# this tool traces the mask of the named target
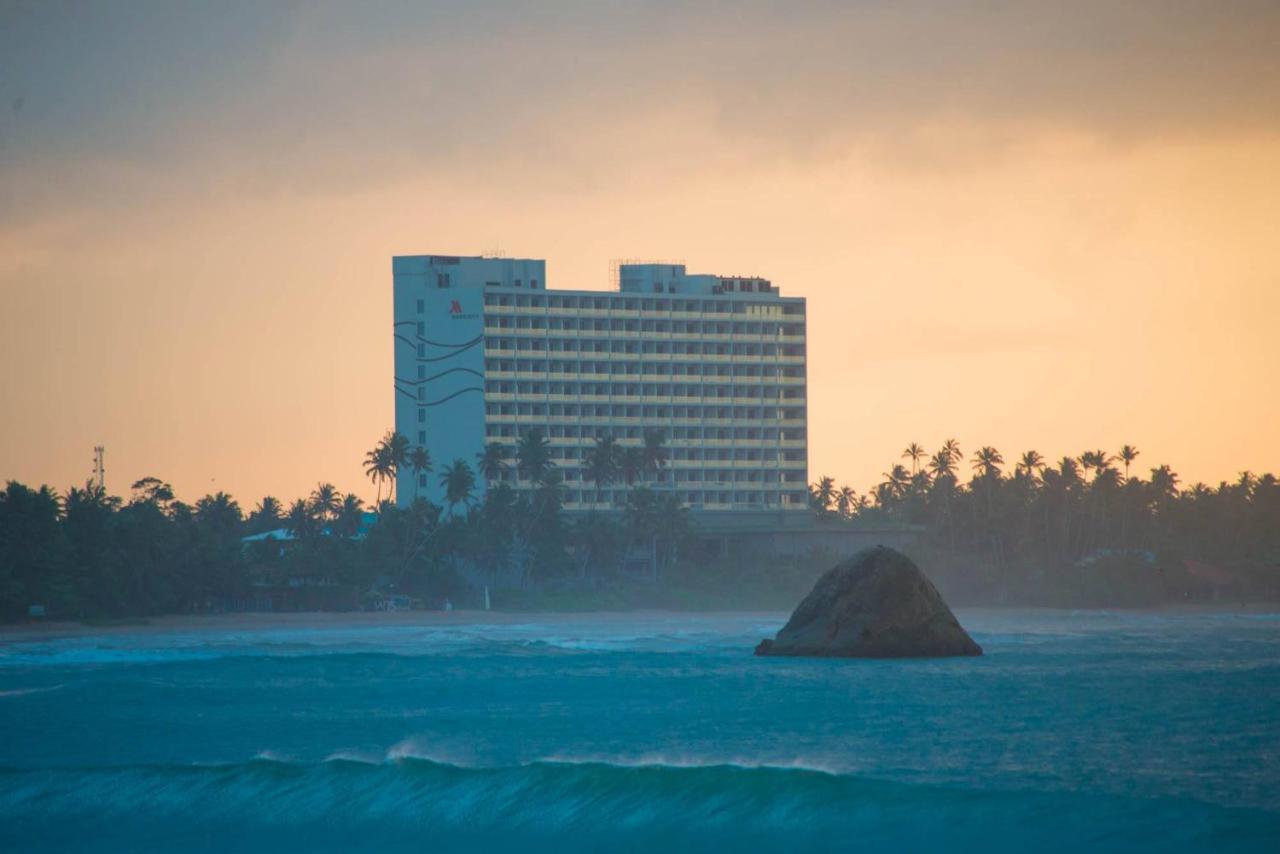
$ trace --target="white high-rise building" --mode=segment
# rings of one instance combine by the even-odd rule
[[[802,510],[808,507],[805,299],[784,296],[765,278],[687,274],[682,264],[622,264],[612,291],[549,290],[541,260],[428,255],[393,258],[396,430],[429,451],[436,473],[458,458],[473,467],[487,442],[500,442],[514,449],[521,435],[536,429],[549,440],[553,461],[564,480],[566,511],[612,508],[622,501],[626,487],[618,483],[601,489],[583,477],[583,461],[597,437],[611,436],[623,447],[642,444],[647,430],[662,433],[669,460],[651,487],[672,491],[693,510]],[[437,475],[404,470],[397,481],[398,500],[407,504],[418,495],[443,504]]]

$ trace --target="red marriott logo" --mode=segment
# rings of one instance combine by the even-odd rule
[[[449,311],[450,315],[457,314],[462,314],[462,309],[459,300],[452,300]]]

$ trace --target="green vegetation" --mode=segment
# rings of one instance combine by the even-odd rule
[[[88,485],[63,494],[10,482],[0,496],[0,619],[23,619],[30,605],[43,605],[49,617],[115,621],[172,613],[249,609],[358,608],[399,593],[434,607],[448,597],[459,605],[477,607],[489,587],[495,607],[519,610],[790,608],[838,555],[819,551],[791,559],[753,553],[731,541],[725,551],[699,540],[686,509],[669,493],[651,487],[667,460],[662,434],[651,431],[641,445],[625,446],[602,436],[585,459],[588,480],[598,488],[627,484],[625,503],[613,511],[569,517],[562,510],[564,487],[546,439],[535,429],[521,438],[511,459],[503,445],[490,444],[472,461],[456,459],[436,471],[426,451],[389,432],[364,459],[378,497],[373,508],[323,482],[288,506],[267,495],[247,516],[235,500],[221,492],[184,504],[163,480],[147,476],[134,484],[127,502]],[[1139,451],[1127,445],[1114,456],[1096,449],[1051,465],[1029,450],[1011,468],[997,449],[983,446],[970,457],[967,481],[959,446],[951,439],[932,455],[914,442],[867,495],[822,477],[810,489],[819,527],[831,530],[912,526],[921,533],[909,551],[952,600],[962,604],[1145,605],[1195,598],[1280,598],[1280,486],[1274,476],[1243,473],[1236,482],[1183,489],[1169,466],[1153,467],[1147,480],[1133,473]],[[416,494],[422,475],[434,475],[446,496],[443,508]],[[415,488],[406,508],[394,504],[397,473],[410,471]],[[478,478],[487,485],[477,500]]]
[[[912,551],[929,572],[963,601],[1125,606],[1177,601],[1190,593],[1237,598],[1280,598],[1280,485],[1275,476],[1242,472],[1237,481],[1180,488],[1179,476],[1166,464],[1151,468],[1145,480],[1132,471],[1141,452],[1127,444],[1115,455],[1095,449],[1050,465],[1034,450],[1023,453],[1006,474],[1007,462],[997,449],[984,445],[970,456],[968,482],[962,480],[964,459],[956,440],[949,440],[931,456],[914,442],[901,455],[912,467],[895,463],[868,495],[860,496],[825,476],[811,487],[811,502],[818,516],[834,524],[908,524],[922,526],[924,534]]]
[[[436,604],[448,596],[460,604],[477,604],[485,586],[513,604],[556,590],[558,581],[596,590],[615,578],[627,553],[639,552],[649,581],[675,562],[691,530],[686,509],[668,495],[652,491],[643,479],[658,472],[666,458],[660,434],[651,434],[626,468],[631,489],[625,506],[610,514],[591,514],[571,522],[562,511],[564,488],[545,437],[535,430],[522,437],[510,466],[502,445],[489,445],[476,459],[477,468],[490,488],[476,501],[476,474],[468,460],[454,460],[437,473],[447,505],[440,508],[415,494],[403,509],[394,503],[397,475],[408,470],[415,485],[434,468],[424,448],[412,448],[402,435],[390,432],[365,456],[364,469],[377,489],[376,520],[356,495],[343,495],[326,482],[286,507],[268,495],[246,516],[233,498],[220,492],[189,505],[176,499],[171,486],[154,476],[138,480],[127,503],[90,485],[59,495],[47,486],[36,490],[12,481],[0,495],[0,619],[22,618],[30,605],[41,605],[52,618],[113,619],[171,613],[250,609],[356,608],[394,592]]]

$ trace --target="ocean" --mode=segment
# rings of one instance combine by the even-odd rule
[[[0,646],[0,850],[9,851],[840,851],[1280,851],[1280,615],[961,610],[956,613],[987,653],[978,659],[873,661],[754,658],[751,649],[785,622],[785,614],[537,616],[509,624],[296,626],[269,629],[112,632],[93,637],[12,640]]]

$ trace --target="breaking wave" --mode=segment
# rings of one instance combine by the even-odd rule
[[[27,688],[0,690],[0,698],[25,696],[49,692],[65,687],[61,684],[49,686]]]

